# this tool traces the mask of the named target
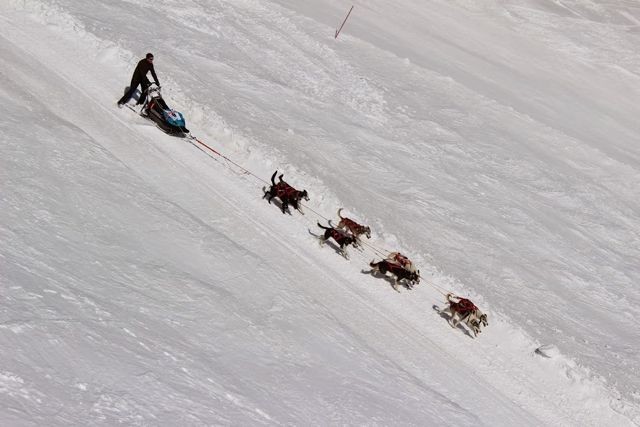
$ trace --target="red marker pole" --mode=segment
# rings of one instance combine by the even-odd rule
[[[335,38],[336,40],[340,32],[344,26],[352,11],[354,7],[352,4],[351,8],[348,13],[341,25],[339,29],[336,30],[334,39]]]

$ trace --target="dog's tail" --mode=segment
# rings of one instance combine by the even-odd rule
[[[317,221],[317,225],[321,228],[326,230],[330,230],[331,229],[330,227],[326,227],[322,225],[318,222]]]
[[[375,263],[374,260],[373,260],[369,263],[370,267],[374,268],[380,263]]]
[[[446,296],[447,302],[452,303],[456,302],[454,300],[453,302],[451,298],[455,297],[454,296],[452,293],[448,293]]]
[[[274,186],[276,185],[275,181],[275,177],[276,177],[278,171],[276,170],[272,176],[271,179],[271,181]]]
[[[337,212],[337,214],[340,219],[344,219],[345,218],[341,216],[341,212],[343,209],[344,208],[339,208]]]

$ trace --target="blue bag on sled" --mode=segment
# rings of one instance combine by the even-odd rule
[[[146,90],[146,100],[140,114],[145,117],[153,121],[165,132],[171,135],[183,137],[188,135],[189,131],[185,126],[185,119],[181,113],[168,107],[161,95],[159,86],[153,84]]]

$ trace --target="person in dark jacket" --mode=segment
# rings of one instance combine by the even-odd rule
[[[153,63],[154,57],[152,53],[147,53],[145,58],[139,61],[134,71],[129,89],[125,94],[118,102],[118,106],[120,107],[130,99],[134,94],[138,86],[140,85],[142,89],[142,94],[137,103],[138,105],[144,103],[144,94],[151,83],[148,81],[147,75],[150,71],[157,86],[161,86],[155,71]]]

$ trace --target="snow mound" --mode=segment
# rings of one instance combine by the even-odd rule
[[[554,345],[550,344],[546,344],[539,347],[535,350],[535,353],[543,357],[548,358],[554,358],[560,355],[559,349]]]

